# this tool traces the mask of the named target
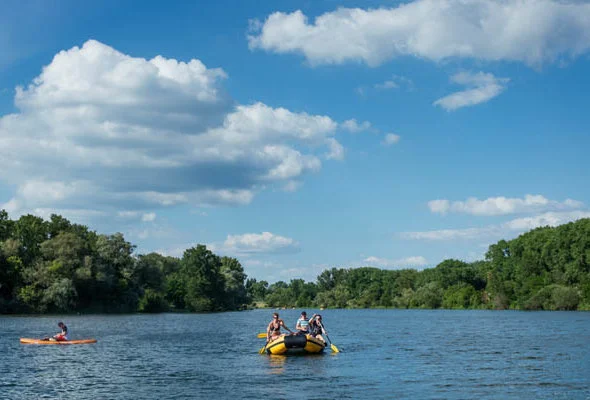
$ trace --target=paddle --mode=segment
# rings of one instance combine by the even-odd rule
[[[331,350],[335,353],[339,353],[340,351],[332,342],[324,328],[322,323],[318,322],[322,331],[323,335],[325,335],[329,342],[330,342],[330,346]]]
[[[258,335],[257,333],[257,338],[266,338],[267,336],[267,334],[265,333],[259,333]]]

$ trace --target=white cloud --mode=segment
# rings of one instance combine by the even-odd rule
[[[254,233],[250,233],[239,235],[228,235],[220,251],[235,254],[270,253],[294,253],[300,250],[298,242],[290,238],[277,235],[270,232],[263,232],[260,234]]]
[[[451,79],[455,83],[467,86],[469,89],[453,93],[435,101],[433,105],[439,106],[448,111],[453,111],[460,108],[471,106],[486,102],[499,95],[505,88],[505,84],[510,80],[506,78],[497,78],[491,74],[480,72],[476,74],[468,72],[462,72],[453,76]]]
[[[454,229],[447,229],[418,232],[405,232],[401,234],[402,238],[417,240],[424,240],[441,241],[446,240],[467,239],[467,240],[480,238],[484,236],[491,236],[498,231],[497,227],[486,227],[484,228],[476,228]]]
[[[322,14],[312,22],[299,10],[291,13],[274,12],[264,22],[254,21],[250,25],[249,48],[278,53],[298,53],[303,55],[311,65],[362,62],[374,67],[396,57],[413,56],[438,62],[450,58],[469,58],[493,61],[507,60],[536,65],[586,53],[590,47],[590,4],[582,2],[551,0],[531,0],[513,1],[491,0],[417,0],[394,8],[362,9],[339,8],[335,11]]]
[[[156,213],[152,213],[147,213],[143,214],[141,219],[142,219],[143,222],[153,222],[156,218]]]
[[[422,267],[427,266],[428,262],[425,257],[421,256],[413,256],[400,259],[392,260],[373,256],[369,256],[362,261],[373,266],[384,268],[395,268],[418,267]]]
[[[571,199],[567,199],[562,202],[550,200],[541,195],[532,195],[528,194],[523,198],[519,198],[493,197],[482,200],[472,197],[469,198],[465,201],[457,201],[451,202],[445,199],[439,199],[428,202],[428,206],[431,212],[444,215],[450,212],[468,214],[482,216],[491,216],[524,213],[539,212],[553,210],[557,210],[574,209],[583,207],[583,203]]]
[[[128,219],[136,218],[139,216],[139,212],[135,211],[119,211],[118,213],[117,211],[117,216],[121,218]]]
[[[508,239],[516,234],[520,234],[533,229],[544,226],[551,226],[553,227],[584,218],[590,218],[590,212],[578,210],[579,211],[559,212],[549,212],[531,217],[521,218],[515,219],[499,225],[490,225],[479,228],[451,229],[438,230],[418,232],[404,232],[400,234],[401,238],[414,240],[444,241],[457,240],[472,240],[484,238],[503,238]]]
[[[327,152],[328,158],[341,159],[344,153],[343,147],[333,138],[340,124],[327,116],[295,112],[258,103],[237,106],[220,85],[228,77],[221,68],[207,68],[199,59],[183,62],[158,56],[150,60],[129,56],[91,39],[82,46],[59,52],[31,84],[24,88],[18,88],[15,100],[19,112],[0,117],[0,181],[18,187],[15,196],[2,206],[17,214],[39,209],[86,210],[89,206],[113,216],[125,217],[126,210],[144,214],[147,209],[183,204],[197,206],[249,204],[258,192],[275,184],[282,187],[321,169],[320,157]],[[356,124],[360,130],[369,123]]]
[[[366,121],[364,121],[360,123],[355,119],[350,119],[341,123],[341,127],[346,130],[347,130],[352,133],[356,133],[369,130],[371,126],[370,122]]]
[[[383,82],[375,85],[374,87],[377,89],[384,90],[395,89],[399,88],[399,84],[392,80],[387,80]]]
[[[450,204],[449,200],[443,199],[436,199],[438,200],[433,200],[428,202],[428,206],[431,212],[436,213],[438,213],[444,215],[448,212],[450,208]]]
[[[288,192],[294,192],[298,190],[302,185],[302,182],[298,181],[288,181],[283,187],[283,191]]]
[[[549,212],[531,217],[518,218],[505,223],[503,226],[513,231],[526,231],[544,226],[550,226],[554,227],[569,222],[584,218],[590,218],[590,212],[582,211],[574,211],[570,212]]]
[[[329,151],[326,155],[326,158],[329,159],[340,160],[344,159],[344,156],[345,152],[344,148],[336,139],[332,138],[331,138],[326,139],[326,140],[329,147]]]
[[[389,134],[386,134],[384,139],[382,142],[383,145],[388,146],[398,143],[401,137],[399,135],[391,133],[387,133]]]
[[[402,85],[407,87],[410,90],[413,86],[413,81],[403,76],[394,75],[390,78],[380,83],[374,84],[374,88],[378,90],[386,90],[397,89],[401,87]]]

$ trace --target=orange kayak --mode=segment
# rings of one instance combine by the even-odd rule
[[[95,339],[71,340],[65,341],[57,341],[37,339],[27,338],[20,338],[20,343],[25,344],[51,345],[65,345],[84,344],[88,344],[95,343],[98,341]]]

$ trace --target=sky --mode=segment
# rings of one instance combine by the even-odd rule
[[[290,1],[137,1],[3,0],[0,4],[0,206],[13,220],[30,213],[47,219],[53,212],[106,235],[121,231],[141,255],[152,251],[179,257],[190,247],[203,243],[217,254],[238,258],[249,277],[272,282],[302,278],[313,282],[324,269],[370,266],[386,269],[430,268],[449,258],[470,262],[483,259],[489,246],[502,239],[508,240],[539,226],[555,226],[590,216],[590,169],[586,160],[590,147],[590,3],[585,1],[541,0]]]

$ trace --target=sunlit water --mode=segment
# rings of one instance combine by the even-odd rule
[[[257,354],[265,341],[256,337],[270,320],[272,310],[257,310],[239,313],[195,314],[0,317],[0,399],[30,399],[47,398],[84,399],[365,399],[590,399],[590,312],[524,312],[385,310],[322,310],[329,337],[342,352],[335,355],[329,351],[319,356],[270,356]],[[88,345],[60,346],[20,345],[18,337],[43,337],[58,330],[56,323],[62,319],[69,326],[72,338],[97,338],[99,343]],[[284,310],[280,315],[292,330],[300,310]]]

